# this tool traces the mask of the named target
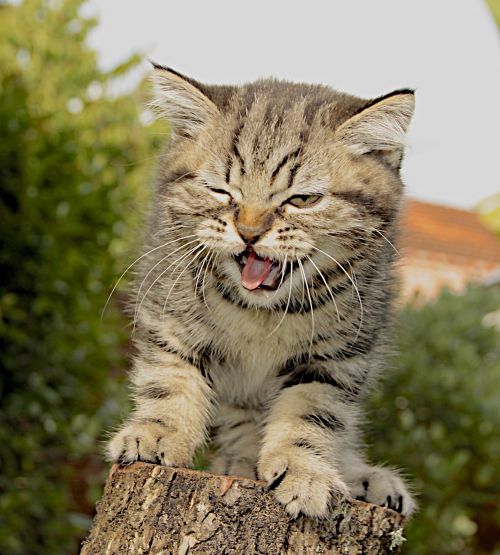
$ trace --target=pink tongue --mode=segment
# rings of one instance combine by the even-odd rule
[[[273,264],[271,259],[267,258],[261,258],[252,250],[249,255],[246,263],[241,273],[241,278],[242,284],[246,289],[253,290],[263,283],[269,274]]]

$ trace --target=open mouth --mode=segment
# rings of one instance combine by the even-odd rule
[[[281,276],[281,270],[282,266],[279,262],[266,257],[260,257],[250,246],[246,250],[237,256],[235,258],[240,267],[241,273],[241,282],[244,287],[249,290],[263,289],[274,290],[278,287]]]

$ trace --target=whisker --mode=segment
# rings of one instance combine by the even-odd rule
[[[347,276],[356,292],[358,299],[360,307],[360,323],[356,334],[355,341],[357,341],[360,332],[362,327],[364,314],[363,310],[363,306],[360,293],[358,288],[355,283],[353,279],[350,275],[340,263],[333,257],[329,254],[315,246],[309,243],[310,248],[311,247],[329,258],[339,266],[346,276]]]
[[[198,248],[202,245],[200,244],[195,247],[184,254],[173,262],[159,274],[156,278],[148,288],[146,292],[143,296],[136,311],[134,315],[133,329],[135,332],[135,328],[142,305],[148,294],[152,288],[171,267],[179,261],[179,262],[183,259],[188,256]]]
[[[204,303],[208,310],[212,312],[212,310],[209,306],[206,298],[205,289],[205,282],[207,275],[208,270],[211,265],[215,265],[215,264],[220,256],[221,253],[216,254],[215,251],[211,256],[205,270],[204,276],[202,282],[202,295],[204,302]]]
[[[203,252],[209,248],[206,246],[200,245],[202,250],[193,255],[192,259],[188,262],[175,280],[168,293],[166,298],[164,302],[162,314],[162,320],[165,316],[166,307],[171,294],[175,287],[184,273]]]
[[[317,271],[320,277],[328,290],[334,304],[336,310],[338,322],[340,323],[340,316],[337,304],[333,294],[323,274],[319,269],[312,259],[309,255],[306,255],[310,262],[314,267]]]
[[[269,337],[275,333],[285,319],[290,303],[292,290],[293,278],[293,263],[294,262],[290,261],[290,281],[288,298],[284,313],[277,326],[272,330],[268,336]]]
[[[355,273],[350,261],[347,261],[351,274],[351,276],[355,285],[357,286],[357,281]],[[351,288],[351,299],[354,299],[354,288]]]
[[[208,251],[203,258],[199,267],[195,275],[194,297],[195,298],[196,298],[198,293],[199,281],[200,279],[205,265],[208,261],[209,255],[210,257],[211,252],[209,249]]]
[[[313,305],[309,287],[308,284],[307,279],[303,265],[300,259],[297,259],[298,264],[303,278],[303,282],[305,285],[311,310],[311,335],[310,340],[309,351],[308,355],[310,361],[312,352],[312,346],[314,338],[315,326]]]
[[[183,229],[191,227],[192,226],[175,223],[170,227],[162,228],[161,228],[151,235],[152,239],[160,236],[163,234],[167,234],[168,235],[172,233],[181,229]]]
[[[305,286],[303,281],[302,283],[302,296],[300,308],[300,310],[301,312],[304,306],[305,300]],[[298,263],[298,258],[297,261]]]
[[[198,241],[198,239],[194,239],[180,246],[173,251],[162,258],[155,264],[149,270],[143,279],[140,285],[136,294],[136,299],[139,300],[141,292],[144,284],[153,271],[164,261],[168,258],[173,255],[180,250]],[[134,322],[136,321],[137,311],[134,311]],[[194,233],[191,237],[197,237]],[[188,236],[183,239],[190,237]],[[137,307],[137,301],[136,305]]]
[[[393,249],[398,256],[402,256],[400,252],[394,245],[386,236],[383,232],[376,228],[373,227],[369,228],[369,229],[379,234]]]
[[[116,289],[123,278],[130,269],[141,260],[147,256],[160,249],[164,248],[170,244],[186,238],[188,237],[184,237],[177,239],[173,240],[158,246],[139,256],[136,260],[129,265],[117,280],[108,297],[101,313],[101,321],[103,317],[106,309]]]
[[[201,284],[203,302],[208,310],[211,311],[211,309],[209,306],[206,298],[205,289],[206,284],[205,283],[208,271],[209,268],[212,262],[212,260],[215,256],[215,253],[211,253],[210,256],[209,260],[206,265],[202,281],[202,286]]]
[[[271,298],[271,300],[274,299],[274,298],[280,289],[282,284],[283,284],[284,278],[286,272],[286,268],[288,253],[285,254],[285,259],[282,266],[280,282],[279,283],[275,293],[274,294]]]

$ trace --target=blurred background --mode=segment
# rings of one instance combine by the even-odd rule
[[[119,305],[128,288],[124,279],[101,320],[101,313],[113,284],[136,254],[158,155],[168,129],[166,122],[154,122],[145,107],[149,92],[145,80],[148,56],[206,82],[241,82],[267,75],[329,84],[362,96],[376,96],[400,87],[417,87],[417,111],[409,136],[410,147],[403,171],[409,195],[403,214],[399,266],[403,281],[396,351],[386,378],[371,400],[366,434],[372,459],[404,468],[419,495],[420,511],[407,527],[404,554],[500,554],[500,188],[498,167],[500,111],[500,42],[495,20],[500,21],[500,0],[349,2],[228,2],[197,3],[113,2],[109,0],[32,0],[0,2],[0,554],[5,555],[75,554],[88,529],[108,469],[100,457],[106,434],[128,412],[126,383],[127,343],[131,329]]]

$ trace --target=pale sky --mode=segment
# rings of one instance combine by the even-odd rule
[[[484,0],[324,0],[253,0],[169,1],[91,0],[86,10],[99,16],[100,25],[90,38],[91,45],[99,51],[102,68],[108,68],[137,51],[154,60],[207,83],[240,83],[269,75],[297,81],[328,84],[340,90],[367,97],[378,96],[397,88],[416,87],[417,109],[409,134],[409,147],[403,169],[408,194],[424,200],[470,208],[480,200],[500,190],[500,36]],[[145,61],[142,71],[150,71]]]

